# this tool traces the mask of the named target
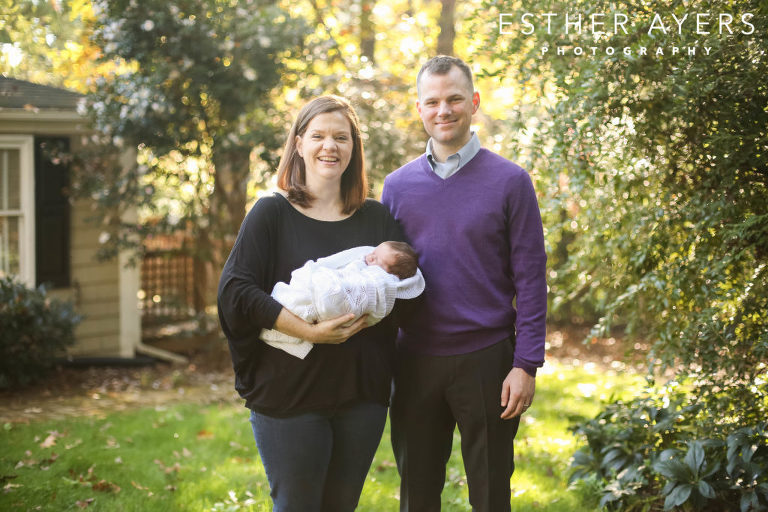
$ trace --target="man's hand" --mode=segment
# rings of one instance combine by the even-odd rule
[[[510,419],[518,416],[527,410],[531,404],[535,393],[535,378],[531,376],[521,368],[513,368],[509,373],[503,382],[501,394],[501,406],[506,408],[501,415],[501,419]]]

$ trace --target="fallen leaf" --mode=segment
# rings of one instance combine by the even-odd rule
[[[131,485],[137,489],[144,491],[148,491],[147,496],[149,497],[153,496],[153,492],[148,490],[148,488],[141,485],[134,481],[131,481]]]
[[[14,489],[22,487],[24,485],[20,484],[8,483],[3,487],[3,493],[7,494],[8,493],[12,491]]]
[[[376,471],[380,472],[385,471],[388,469],[396,467],[396,463],[390,460],[384,460],[376,467]]]
[[[93,484],[92,488],[96,491],[118,493],[121,491],[121,488],[115,484],[102,479],[96,483]]]
[[[40,448],[49,448],[55,445],[56,443],[56,436],[52,433],[47,436],[45,440],[41,443],[39,444]]]
[[[95,498],[89,498],[85,500],[78,500],[75,504],[80,508],[84,508],[82,509],[89,507],[95,500]]]
[[[70,450],[78,446],[83,443],[82,439],[77,439],[74,443],[65,445],[65,449]]]
[[[163,462],[158,459],[155,459],[154,462],[157,465],[167,474],[180,471],[181,467],[179,463],[175,462],[172,466],[166,466]]]
[[[213,433],[203,429],[197,433],[197,438],[198,440],[203,439],[211,439],[214,437]]]

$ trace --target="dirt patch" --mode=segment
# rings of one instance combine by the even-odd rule
[[[621,371],[632,371],[643,372],[646,367],[646,356],[649,350],[649,344],[639,341],[627,341],[619,331],[613,337],[603,338],[588,336],[592,327],[586,326],[548,326],[546,346],[546,360],[555,360],[565,365],[578,366],[584,363],[592,363],[600,367]]]
[[[0,392],[0,423],[19,423],[76,416],[103,416],[111,412],[149,406],[161,406],[181,402],[207,404],[220,402],[237,403],[242,401],[234,390],[234,376],[226,342],[216,334],[201,336],[178,334],[158,337],[147,342],[153,346],[185,355],[191,361],[187,364],[156,363],[138,367],[103,366],[77,367],[59,367],[45,380],[31,387],[11,392]],[[571,366],[578,366],[589,363],[614,371],[641,371],[647,346],[629,346],[619,338],[591,339],[586,344],[582,343],[588,332],[589,328],[549,326],[547,340],[547,360]]]
[[[116,366],[104,365],[81,367],[59,366],[43,381],[22,390],[0,392],[0,423],[26,423],[37,420],[63,418],[73,416],[102,416],[111,412],[140,407],[165,405],[180,402],[188,402],[204,404],[226,401],[234,403],[240,400],[234,389],[234,378],[226,342],[216,337],[207,336],[202,339],[185,337],[153,344],[159,348],[171,349],[190,358],[189,364],[175,364],[156,362],[142,366]]]

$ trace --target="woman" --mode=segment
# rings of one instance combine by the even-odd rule
[[[235,386],[251,411],[251,425],[270,485],[274,511],[354,511],[386,421],[396,328],[390,317],[365,330],[365,317],[355,319],[353,313],[311,325],[289,311],[269,295],[277,281],[290,282],[291,272],[305,263],[359,245],[375,246],[386,240],[403,240],[399,227],[381,203],[366,199],[367,183],[358,118],[348,101],[332,95],[313,99],[300,112],[290,132],[278,170],[278,194],[260,199],[246,216],[220,279],[218,300],[220,323],[229,343],[236,379]],[[261,328],[272,329],[314,343],[314,349],[302,360],[259,340]]]

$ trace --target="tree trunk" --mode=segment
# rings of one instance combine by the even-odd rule
[[[455,29],[454,25],[455,11],[455,0],[441,0],[442,6],[439,22],[440,32],[437,43],[437,54],[444,55],[453,55],[454,51]]]
[[[375,26],[371,18],[375,4],[375,0],[361,0],[360,33],[360,52],[361,58],[367,59],[368,63],[374,64],[375,37],[376,35]]]
[[[231,242],[236,236],[244,217],[247,200],[247,185],[250,174],[250,147],[236,147],[231,149],[214,151],[212,161],[215,168],[215,178],[213,194],[210,198],[210,208],[207,214],[209,221],[208,226],[199,226],[196,231],[194,257],[194,273],[197,281],[195,285],[195,308],[204,307],[210,297],[215,295],[214,290],[218,283],[211,276],[210,268],[214,269],[214,276],[222,268],[231,247]],[[206,327],[201,323],[200,328]]]
[[[210,224],[214,231],[214,236],[218,235],[217,231],[221,231],[221,235],[236,235],[244,217],[247,200],[247,184],[250,172],[250,147],[237,147],[224,151],[214,151],[213,162],[215,169],[215,180],[214,193],[211,199]]]
[[[203,332],[207,332],[209,328],[205,312],[210,292],[209,286],[218,284],[211,283],[210,274],[208,271],[208,264],[213,253],[213,249],[210,238],[208,228],[198,228],[194,241],[195,245],[192,255],[193,261],[193,305],[198,321],[198,328]]]

